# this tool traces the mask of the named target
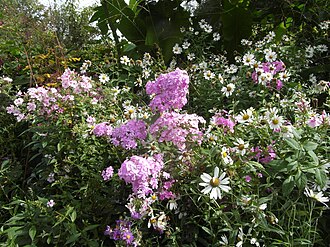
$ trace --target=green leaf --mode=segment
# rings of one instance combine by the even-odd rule
[[[200,227],[207,233],[211,236],[213,236],[214,235],[212,231],[208,228],[204,226]]]
[[[123,46],[123,50],[124,54],[126,52],[128,52],[136,48],[136,45],[132,43],[128,43]]]
[[[77,240],[81,235],[81,233],[75,233],[77,234],[73,234],[65,243],[65,245],[72,243],[77,241]]]
[[[319,144],[309,141],[307,141],[307,142],[303,144],[304,149],[307,151],[312,151],[316,149],[318,145]]]
[[[287,171],[293,171],[297,169],[298,168],[298,164],[300,164],[296,161],[292,162],[287,165]]]
[[[32,241],[34,240],[36,233],[36,228],[34,225],[30,227],[32,228],[29,229],[29,235]]]
[[[90,225],[86,227],[82,230],[84,232],[92,230],[100,226],[99,224],[93,224],[95,225]]]
[[[77,215],[76,210],[73,210],[71,214],[70,213],[70,218],[73,223],[76,219]]]
[[[289,195],[292,191],[294,187],[294,183],[293,176],[290,176],[283,182],[282,189],[284,196],[285,196]]]
[[[299,189],[301,190],[305,188],[307,183],[307,178],[305,174],[300,171],[302,170],[298,170],[297,174],[295,176],[295,182],[298,188]]]
[[[296,150],[301,150],[301,148],[298,142],[291,138],[285,138],[286,143],[291,147]]]
[[[326,185],[327,177],[327,175],[325,171],[317,168],[315,170],[315,177],[317,182],[320,186],[322,188]]]
[[[312,159],[315,164],[318,165],[319,164],[319,160],[315,153],[311,150],[307,152]]]

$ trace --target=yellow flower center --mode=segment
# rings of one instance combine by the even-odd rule
[[[129,109],[129,111],[127,111],[131,114],[135,112],[134,111],[133,109]]]
[[[238,147],[239,150],[243,150],[244,148],[244,144],[239,144]]]
[[[230,86],[227,86],[227,90],[229,93],[232,89]]]
[[[227,157],[227,153],[224,151],[222,154],[223,158],[226,158]]]
[[[251,117],[247,114],[244,114],[242,118],[244,119],[242,120],[247,120]]]
[[[276,125],[279,123],[279,120],[277,119],[273,119],[272,122],[275,126]]]
[[[152,197],[152,200],[156,200],[157,198],[157,196],[156,195],[152,195],[151,199]]]
[[[131,237],[128,233],[126,236],[126,239],[130,239]]]
[[[220,183],[220,182],[219,178],[212,178],[210,181],[210,185],[213,187],[217,187]]]
[[[156,221],[156,219],[151,219],[150,221],[153,225]]]

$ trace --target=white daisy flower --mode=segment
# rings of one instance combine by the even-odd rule
[[[244,55],[242,60],[243,64],[248,66],[252,66],[256,63],[255,56],[253,54],[249,53],[248,53]]]
[[[187,59],[190,61],[193,61],[191,60],[195,59],[195,54],[194,53],[190,53],[187,55]]]
[[[245,155],[246,151],[247,147],[248,149],[249,144],[244,142],[245,141],[240,138],[239,137],[236,142],[234,142],[235,147],[236,145],[236,152],[242,155],[242,156]]]
[[[110,80],[108,76],[105,74],[100,74],[99,77],[100,82],[104,84],[105,83],[106,83]]]
[[[269,121],[270,128],[273,129],[278,129],[282,126],[283,122],[283,117],[281,116],[274,115]]]
[[[225,94],[226,98],[227,97],[231,96],[233,93],[235,89],[235,85],[233,83],[228,83],[230,84],[226,84],[228,85],[224,87],[220,90]]]
[[[130,59],[126,56],[122,56],[120,59],[120,63],[125,65],[129,65],[130,63]]]
[[[175,44],[174,48],[173,46],[173,53],[176,54],[181,54],[182,53],[182,49],[178,44]]]
[[[280,73],[279,72],[279,76],[282,81],[288,81],[290,77],[290,73],[289,73],[285,71]]]
[[[213,79],[215,76],[215,75],[212,71],[208,70],[204,72],[204,78],[207,80]]]
[[[229,151],[226,147],[222,147],[221,154],[222,159],[226,165],[228,164],[232,164],[233,162],[232,158],[230,157],[228,153],[229,153]]]
[[[276,60],[277,56],[276,52],[273,51],[269,49],[269,51],[268,49],[265,53],[265,59],[269,62],[274,62]]]
[[[210,174],[204,173],[201,176],[202,181],[203,179],[203,183],[199,183],[199,185],[205,187],[201,192],[205,194],[211,193],[210,194],[210,199],[221,199],[222,197],[221,191],[228,192],[232,189],[228,186],[229,182],[229,178],[225,178],[226,174],[224,171],[219,178],[219,168],[215,166],[213,178]]]
[[[182,44],[182,48],[184,49],[188,49],[190,45],[190,43],[186,41]]]
[[[315,194],[313,191],[307,188],[305,188],[305,192],[304,193],[305,195],[318,201],[325,205],[327,207],[329,206],[325,203],[328,202],[329,202],[329,198],[324,196],[323,192],[321,191]]]
[[[238,123],[247,124],[251,123],[253,120],[253,111],[250,109],[246,109],[248,110],[244,110],[235,118]]]
[[[221,38],[220,34],[218,33],[213,33],[213,40],[215,41],[219,41]]]

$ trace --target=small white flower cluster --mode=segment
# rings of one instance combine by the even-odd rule
[[[198,9],[199,5],[199,3],[195,0],[188,0],[183,1],[180,5],[185,11],[189,12],[191,16],[194,16],[195,11]]]
[[[80,68],[80,72],[83,74],[87,72],[88,67],[92,66],[91,65],[91,61],[89,60],[85,60],[81,67]]]
[[[205,19],[201,19],[203,20],[199,21],[199,25],[201,29],[207,33],[212,33],[213,29],[211,25],[207,23]]]

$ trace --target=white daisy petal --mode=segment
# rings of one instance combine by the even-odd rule
[[[209,183],[212,178],[209,174],[205,173],[204,173],[201,175],[201,179],[205,182]]]
[[[217,167],[215,167],[214,172],[214,177],[217,178],[218,178],[219,174],[219,168]]]

